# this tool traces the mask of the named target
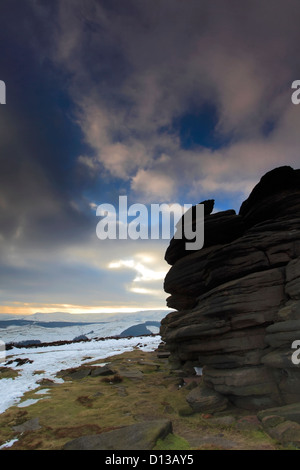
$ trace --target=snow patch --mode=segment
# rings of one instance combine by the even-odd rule
[[[19,358],[29,359],[31,361],[15,368],[19,374],[16,378],[5,378],[1,379],[0,396],[0,414],[12,406],[19,404],[23,396],[26,392],[34,390],[41,386],[36,382],[44,378],[52,380],[57,383],[62,383],[63,379],[56,378],[56,373],[61,370],[79,366],[85,363],[104,359],[110,356],[120,354],[126,351],[130,351],[137,347],[144,351],[152,351],[156,349],[161,342],[161,338],[158,334],[157,336],[138,337],[114,339],[107,339],[102,341],[92,340],[89,342],[77,343],[73,343],[57,346],[38,347],[30,349],[19,347],[15,347],[7,352],[7,360],[10,361]],[[14,366],[11,363],[9,367]],[[39,374],[35,373],[39,370]]]
[[[13,446],[14,443],[18,441],[18,439],[13,439],[10,441],[8,441],[4,444],[0,446],[0,449],[8,448],[12,446]]]

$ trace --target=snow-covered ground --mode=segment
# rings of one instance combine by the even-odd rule
[[[60,370],[78,366],[96,360],[102,361],[107,357],[119,354],[123,352],[131,350],[138,345],[139,348],[144,351],[151,351],[156,349],[161,341],[161,336],[149,336],[128,338],[112,339],[107,339],[102,341],[98,341],[94,339],[88,342],[74,343],[58,346],[52,346],[33,348],[14,348],[6,352],[6,360],[2,362],[1,367],[10,361],[14,361],[18,358],[27,359],[34,362],[18,366],[15,361],[7,366],[19,371],[19,376],[15,378],[1,379],[0,396],[0,413],[2,413],[7,409],[13,405],[18,405],[25,392],[39,388],[37,381],[43,378],[47,378],[53,380],[58,383],[63,381],[55,377],[56,373]],[[37,395],[37,399],[43,399],[43,395]],[[36,371],[42,371],[42,373],[35,374]]]
[[[33,323],[27,326],[20,325],[13,325],[6,328],[0,328],[0,339],[6,343],[16,343],[28,340],[38,340],[41,342],[50,342],[66,340],[73,340],[77,337],[83,335],[90,339],[94,338],[116,336],[121,334],[125,330],[134,324],[132,321],[124,320],[122,321],[105,323],[83,324],[75,324],[74,326],[60,327],[44,327]],[[156,333],[158,332],[158,328],[149,326],[148,328],[151,332]]]

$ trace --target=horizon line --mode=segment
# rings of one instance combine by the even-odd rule
[[[55,310],[52,308],[44,308],[34,311],[24,311],[24,310],[20,312],[21,308],[16,308],[12,307],[9,311],[0,311],[0,315],[6,315],[29,316],[39,314],[51,314],[67,314],[76,316],[77,315],[111,315],[119,313],[135,313],[147,311],[168,311],[173,310],[167,307],[146,307],[142,308],[132,307],[113,307],[109,308],[101,307],[94,309],[91,311],[84,308],[80,309],[76,307],[72,312],[72,307],[68,310]],[[28,310],[32,310],[31,308]]]

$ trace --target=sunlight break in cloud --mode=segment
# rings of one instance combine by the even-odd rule
[[[128,268],[134,270],[137,274],[133,281],[134,282],[141,282],[154,281],[163,280],[165,276],[167,271],[156,271],[152,269],[147,267],[143,264],[132,259],[128,260],[121,260],[109,263],[108,267],[111,269],[115,269]]]

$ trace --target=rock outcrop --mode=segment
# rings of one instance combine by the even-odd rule
[[[169,359],[175,368],[203,367],[203,380],[198,391],[191,392],[190,405],[199,411],[207,409],[207,396],[217,409],[224,407],[224,400],[246,409],[262,409],[300,402],[300,366],[292,362],[292,343],[300,338],[300,171],[286,166],[272,170],[263,176],[237,214],[232,210],[211,214],[213,207],[212,200],[205,203],[204,233],[205,237],[203,249],[194,252],[185,250],[185,239],[172,239],[166,252],[165,259],[172,266],[165,279],[164,288],[170,295],[167,300],[168,307],[176,309],[163,319],[161,329],[162,338],[171,354]]]

